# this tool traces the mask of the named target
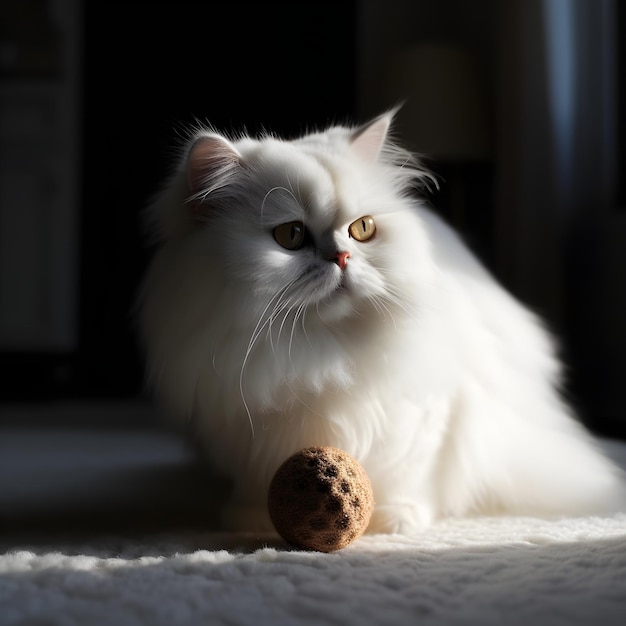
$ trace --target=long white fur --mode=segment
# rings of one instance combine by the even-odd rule
[[[149,211],[161,244],[145,280],[140,299],[140,321],[147,352],[149,379],[167,414],[191,430],[217,469],[231,478],[235,488],[223,523],[230,528],[259,529],[269,524],[264,505],[268,484],[280,463],[290,454],[309,445],[333,445],[350,452],[363,464],[373,483],[376,506],[369,531],[414,532],[443,516],[499,513],[549,515],[601,513],[625,508],[624,487],[618,471],[599,453],[590,435],[578,424],[559,394],[561,370],[552,342],[539,320],[501,288],[448,226],[407,192],[427,177],[410,155],[389,141],[392,112],[359,129],[336,127],[289,142],[272,137],[228,139],[210,130],[199,130],[190,141],[171,180]],[[311,234],[311,242],[295,252],[282,248],[272,236],[273,227],[300,219]],[[348,224],[363,216],[373,215],[378,230],[372,240],[360,243],[348,235]],[[344,271],[329,258],[341,250],[351,253]]]

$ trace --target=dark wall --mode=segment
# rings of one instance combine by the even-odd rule
[[[142,365],[130,314],[135,293],[150,253],[143,243],[140,212],[169,171],[182,131],[197,120],[207,121],[219,129],[257,132],[265,128],[287,135],[295,135],[312,126],[351,118],[355,109],[355,2],[214,2],[155,1],[98,2],[85,2],[84,29],[84,151],[81,270],[80,351],[73,369],[72,393],[95,395],[124,395],[137,393],[141,385]]]

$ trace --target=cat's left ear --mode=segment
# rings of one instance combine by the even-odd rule
[[[354,131],[350,139],[351,146],[355,153],[365,160],[371,162],[377,160],[386,140],[395,112],[395,109],[378,117]]]
[[[239,168],[241,156],[229,141],[219,135],[211,133],[198,137],[191,147],[187,156],[187,179],[189,190],[192,195],[209,194],[214,188],[219,188],[232,173]]]

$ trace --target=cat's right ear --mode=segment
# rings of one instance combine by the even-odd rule
[[[209,196],[211,192],[222,187],[228,178],[241,166],[241,155],[229,141],[216,134],[207,134],[197,138],[190,148],[187,157],[187,181],[191,199],[201,200]]]
[[[367,161],[376,161],[386,141],[392,121],[397,109],[392,110],[379,116],[370,122],[359,128],[354,131],[350,139],[351,146],[354,152]]]

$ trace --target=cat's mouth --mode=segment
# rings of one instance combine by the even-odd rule
[[[340,276],[338,284],[334,288],[331,295],[344,292],[351,292],[351,287],[347,279],[346,271],[343,271]]]
[[[321,307],[328,312],[333,311],[332,317],[338,316],[343,317],[353,311],[354,305],[353,300],[354,288],[346,272],[342,271],[340,276],[334,280],[332,284],[326,284],[325,293],[320,294],[317,307]]]
[[[352,292],[352,286],[347,270],[341,270],[338,276],[333,276],[331,280],[328,280],[326,287],[326,293],[322,298],[323,301],[332,301],[343,294],[348,294]]]
[[[309,286],[305,289],[306,297],[309,305],[313,305],[323,319],[330,318],[334,320],[347,316],[354,310],[354,285],[347,269],[340,270],[335,266],[331,272],[318,273],[314,281],[309,280]]]

